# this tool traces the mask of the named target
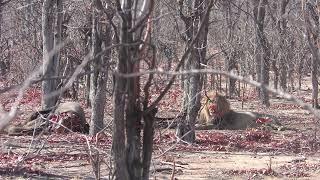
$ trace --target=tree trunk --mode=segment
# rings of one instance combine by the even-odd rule
[[[113,134],[112,150],[115,166],[114,164],[115,172],[115,176],[117,180],[130,180],[129,175],[127,163],[126,151],[126,147],[125,140],[126,142],[125,127],[125,114],[126,82],[125,78],[119,76],[115,76],[115,83],[113,99],[114,108],[113,111],[114,116],[113,125]],[[117,67],[117,71],[120,73],[126,73],[126,59],[129,55],[127,54],[128,50],[124,47],[119,48],[119,61]],[[124,42],[128,40],[126,40],[126,32],[129,31],[125,21],[121,23],[120,42]]]
[[[265,87],[269,85],[269,80],[270,62],[270,54],[269,47],[267,47],[265,51],[266,51],[263,59],[261,73],[261,80],[262,84],[261,93],[260,92],[262,104],[268,107],[270,106],[269,97],[268,91],[267,91]]]
[[[95,0],[93,8],[92,35],[92,49],[91,56],[94,61],[92,63],[92,69],[93,71],[90,84],[90,91],[91,98],[92,112],[90,130],[90,135],[94,135],[103,129],[104,123],[104,112],[106,100],[106,95],[107,91],[106,90],[108,75],[108,69],[107,65],[111,55],[111,50],[109,50],[105,53],[101,54],[102,48],[102,36],[107,39],[106,46],[110,46],[112,41],[111,40],[111,33],[110,31],[111,27],[106,28],[107,33],[103,33],[102,29],[102,25],[100,22],[100,18],[98,18],[102,15],[98,12],[101,12],[103,8],[100,0]]]
[[[288,74],[290,85],[289,91],[292,92],[295,90],[295,82],[294,84],[295,79],[294,68],[294,64],[293,62],[289,62],[289,67]],[[291,58],[288,59],[293,59],[293,55],[290,57],[290,54],[289,57]]]
[[[140,77],[124,78],[117,76],[115,77],[114,100],[114,120],[113,143],[113,156],[115,159],[115,178],[121,180],[132,179],[134,180],[142,178],[142,171],[143,167],[141,157],[141,130],[142,126],[141,122],[142,116],[141,112],[140,91]],[[120,44],[125,44],[119,47],[119,56],[118,69],[119,73],[135,73],[139,72],[140,65],[139,60],[140,60],[139,45],[134,44],[135,40],[140,39],[139,35],[141,34],[139,27],[137,31],[132,32],[131,29],[139,18],[138,8],[134,8],[135,1],[131,0],[125,0],[121,5],[122,11],[120,12],[122,19],[120,33]],[[149,8],[147,4],[151,1],[145,1],[146,5],[142,11],[143,16]],[[137,10],[137,12],[130,11],[133,9]],[[134,15],[137,19],[133,19]]]
[[[304,63],[305,55],[303,55],[302,59],[301,57],[299,61],[298,72],[298,90],[301,90],[302,82],[302,80],[304,72],[303,73]]]
[[[1,38],[2,36],[2,29],[3,21],[2,8],[3,8],[2,5],[3,7],[2,2],[4,0],[0,0],[0,5],[1,3],[0,8],[0,39],[3,39]]]
[[[0,76],[2,76],[2,77],[6,74],[6,70],[5,59],[1,58],[0,61]],[[0,0],[0,40],[2,40],[2,28],[3,22],[2,18],[3,20],[2,15],[3,17],[2,12],[2,0]],[[2,48],[1,47],[0,52],[2,52]]]
[[[52,57],[51,53],[55,50],[57,44],[60,43],[61,39],[61,24],[60,20],[61,16],[60,13],[57,17],[56,34],[54,34],[54,6],[55,0],[44,0],[42,8],[42,25],[43,47],[43,78],[49,78],[58,75],[59,53],[55,53]],[[57,82],[56,80],[44,80],[42,83],[42,108],[45,109],[50,108],[56,104],[57,100],[57,96],[53,96],[49,97],[52,92],[56,90]],[[57,3],[57,11],[62,9],[62,5],[60,0]]]
[[[56,0],[56,5],[57,7],[56,12],[57,10],[56,17],[56,22],[54,38],[54,48],[56,48],[61,44],[62,40],[62,31],[63,13],[63,7],[62,0]],[[56,63],[55,66],[55,71],[58,75],[59,71],[59,67],[60,55],[60,51],[58,51],[54,54],[53,58]]]
[[[276,64],[276,62],[274,59],[272,62],[272,68],[274,72],[274,89],[278,89],[279,75],[279,70]]]
[[[84,25],[80,30],[84,37],[83,42],[82,41],[84,48],[84,56],[88,56],[91,50],[90,48],[92,47],[92,20],[93,20],[91,12],[87,12],[85,15],[85,21]],[[85,74],[86,74],[84,78],[85,84],[84,96],[86,103],[86,107],[90,107],[91,108],[90,92],[91,72],[91,63],[89,62],[84,68]]]
[[[319,108],[318,99],[318,80],[317,76],[318,68],[319,57],[317,54],[317,56],[312,58],[312,72],[311,70],[312,78],[312,106],[315,108]]]
[[[154,124],[155,116],[157,112],[157,109],[153,109],[151,112],[144,115],[143,116],[144,121],[145,123],[144,127],[143,140],[143,147],[142,160],[143,164],[142,175],[142,179],[144,180],[148,180],[149,178],[149,174],[151,161],[153,149],[154,128]]]
[[[90,92],[91,86],[90,88],[91,84],[90,86],[91,82],[91,68],[89,64],[84,68],[85,72],[86,73],[87,73],[85,77],[85,94],[86,106],[91,108],[92,107],[90,97]]]
[[[319,15],[315,9],[318,7],[314,7],[311,3],[307,2],[303,7],[305,7],[304,12],[304,18],[306,30],[306,32],[309,48],[311,52],[312,56],[312,68],[311,72],[312,76],[312,106],[316,108],[320,107],[319,106],[318,101],[318,76],[317,78],[319,59],[319,50],[318,46],[319,38],[319,21],[315,19],[319,19]]]
[[[271,54],[270,50],[270,46],[266,36],[264,32],[265,9],[267,5],[267,1],[265,0],[255,0],[253,1],[254,9],[254,16],[256,24],[256,30],[258,41],[258,49],[261,49],[262,53],[260,62],[261,68],[259,74],[259,69],[257,69],[257,75],[261,74],[260,75],[262,87],[261,85],[260,89],[260,97],[262,104],[268,107],[270,106],[269,97],[269,95],[265,87],[269,85],[269,81],[270,61],[270,54]],[[256,61],[259,62],[258,58]]]
[[[236,79],[233,78],[229,78],[229,97],[232,98],[235,96],[236,92]],[[236,72],[236,65],[235,56],[231,55],[231,56],[228,61],[228,71],[234,73]]]
[[[287,37],[287,20],[285,16],[286,12],[286,8],[289,2],[289,0],[283,0],[279,3],[281,3],[280,8],[280,21],[278,26],[278,30],[280,38],[280,48],[281,52],[280,57],[280,63],[279,61],[280,67],[280,86],[281,88],[284,92],[287,91],[287,87],[288,71],[288,60],[290,60],[290,58],[288,58],[288,47],[289,47],[286,42],[287,42],[288,38]]]
[[[126,151],[125,138],[126,140],[125,131],[125,120],[124,116],[125,112],[125,91],[126,79],[122,77],[116,76],[115,79],[115,83],[113,99],[114,108],[113,109],[114,118],[113,123],[112,140],[112,155],[114,159],[115,176],[117,180],[129,180],[129,176],[128,169],[126,161]],[[121,61],[126,57],[124,49],[121,48],[119,52],[119,62],[117,67],[118,73],[125,73],[125,62]]]
[[[287,90],[287,69],[288,69],[286,64],[285,62],[286,58],[281,58],[280,61],[280,86],[282,90],[282,91],[286,92]]]
[[[225,52],[226,58],[226,63],[228,72],[235,72],[236,66],[236,58],[237,50],[235,47],[231,48],[231,47],[235,45],[233,44],[234,38],[234,28],[232,12],[231,8],[231,4],[229,1],[225,1],[227,2],[224,2],[225,9],[225,13],[227,26],[227,38],[228,46],[230,50],[228,50]],[[236,79],[229,77],[229,81],[227,86],[229,87],[229,97],[231,98],[235,95],[236,89]]]
[[[200,69],[200,63],[206,64],[205,60],[206,54],[207,39],[209,20],[209,13],[205,15],[205,9],[207,9],[209,5],[209,1],[205,0],[197,0],[192,4],[195,11],[194,16],[190,16],[186,17],[182,12],[182,4],[180,4],[180,16],[184,22],[186,30],[187,47],[193,38],[194,38],[198,31],[202,31],[200,36],[196,41],[195,45],[191,51],[185,64],[185,70],[191,70]],[[195,141],[195,124],[199,109],[201,105],[200,102],[201,97],[200,94],[202,88],[203,82],[203,78],[201,78],[200,74],[190,74],[192,75],[187,75],[184,84],[184,112],[186,116],[185,120],[181,121],[177,127],[177,136],[185,141],[192,143]],[[200,25],[204,21],[205,26],[200,30]]]
[[[125,116],[126,122],[125,126],[126,132],[126,147],[128,172],[131,179],[140,179],[142,171],[140,155],[141,155],[141,127],[142,129],[141,118],[142,118],[140,104],[140,77],[133,77],[131,78],[127,78],[127,86],[126,88],[127,98],[125,106]],[[125,62],[127,68],[125,73],[138,73],[140,66],[140,62],[133,59],[139,59],[138,46],[133,45],[130,47],[121,47],[127,52],[126,56],[120,56],[119,61]],[[128,32],[133,25],[133,21],[132,16],[134,15],[129,13],[126,17],[127,21],[122,22],[122,33],[120,43],[127,44],[134,44],[134,36],[138,34]],[[132,48],[137,50],[136,52],[132,52]],[[126,2],[131,5],[130,0]]]
[[[256,73],[255,71],[256,75],[256,80],[257,82],[261,82],[261,61],[262,57],[261,52],[262,51],[260,46],[257,44],[259,44],[257,35],[256,34],[256,39],[255,54],[255,59],[256,69],[255,67]],[[258,94],[259,98],[260,96],[260,88],[257,87],[256,90]]]

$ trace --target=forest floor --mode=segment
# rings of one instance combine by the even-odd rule
[[[242,98],[230,100],[232,108],[236,110],[258,112],[275,116],[286,127],[292,128],[294,130],[277,131],[259,130],[251,129],[239,131],[214,130],[196,131],[196,143],[190,144],[181,142],[177,143],[174,130],[168,129],[155,129],[154,150],[151,171],[151,179],[198,179],[320,179],[320,140],[318,130],[320,126],[312,114],[293,103],[283,99],[272,97],[270,108],[263,108],[258,101],[252,98],[254,91],[248,91],[242,105]],[[30,136],[9,136],[4,134],[0,135],[1,146],[0,153],[0,173],[1,179],[28,179],[32,178],[39,179],[94,179],[93,167],[90,158],[99,155],[101,163],[101,179],[109,179],[113,168],[110,166],[111,156],[110,150],[112,142],[110,128],[102,138],[97,138],[75,133],[63,135],[59,134],[44,135],[34,138]],[[21,113],[14,123],[24,120],[29,112],[40,105],[39,94],[39,89],[32,88],[27,91],[20,108]],[[172,89],[161,105],[161,110],[159,114],[171,117],[177,114],[177,106],[174,101],[178,102],[181,97],[181,91]],[[304,86],[302,91],[291,93],[307,103],[311,103],[311,87]],[[14,93],[0,94],[0,101],[4,108],[8,110],[13,101]],[[90,110],[86,108],[86,114],[89,119]]]
[[[314,122],[314,116],[307,111],[302,109],[298,106],[282,99],[271,99],[271,108],[267,109],[260,108],[258,101],[251,101],[248,108],[241,109],[241,102],[237,101],[230,101],[235,110],[245,110],[264,113],[274,115],[285,127],[292,128],[292,130],[278,131],[273,130],[269,131],[250,129],[243,131],[214,130],[198,131],[196,137],[196,143],[189,145],[180,143],[176,145],[173,139],[174,133],[163,137],[167,137],[172,140],[162,139],[163,145],[156,146],[157,152],[161,152],[165,151],[165,146],[175,145],[174,149],[165,153],[164,157],[157,159],[155,165],[155,171],[159,168],[158,172],[153,176],[159,179],[169,179],[173,176],[172,169],[175,161],[175,170],[174,177],[178,179],[320,179],[320,140],[317,133],[319,125]]]

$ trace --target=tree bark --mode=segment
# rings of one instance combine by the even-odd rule
[[[280,50],[281,50],[279,66],[280,64],[280,86],[281,88],[284,92],[287,91],[287,87],[288,69],[288,55],[287,51],[288,49],[288,45],[286,44],[286,40],[288,40],[286,36],[287,36],[287,19],[285,18],[286,8],[289,2],[289,0],[282,0],[280,3],[280,18],[278,28],[279,33],[280,37]]]
[[[205,60],[206,54],[207,39],[209,20],[209,13],[205,14],[205,9],[209,8],[210,2],[209,0],[197,0],[193,2],[194,15],[185,16],[182,12],[182,7],[183,3],[180,3],[180,16],[184,22],[186,30],[186,36],[187,42],[186,46],[188,46],[192,39],[194,38],[198,31],[202,31],[200,36],[196,41],[195,46],[191,50],[187,60],[185,64],[185,70],[191,70],[200,69],[200,63],[206,64]],[[195,124],[199,109],[201,105],[200,102],[201,97],[200,94],[202,87],[203,83],[203,79],[200,74],[194,74],[190,75],[187,75],[184,84],[184,114],[186,114],[185,120],[181,121],[177,127],[177,136],[185,141],[192,143],[195,141]],[[201,22],[205,23],[204,28],[200,29]]]
[[[318,75],[319,54],[319,50],[318,46],[319,38],[319,16],[315,9],[317,9],[311,3],[307,2],[303,7],[305,7],[304,12],[304,17],[306,32],[308,44],[312,55],[312,68],[311,72],[312,78],[312,106],[316,108],[320,107],[319,106],[318,101],[318,80],[317,73]]]
[[[274,72],[274,89],[278,89],[279,75],[279,70],[276,64],[276,62],[274,59],[272,62],[272,68]]]
[[[6,70],[5,59],[1,58],[0,61],[0,76],[4,76],[6,74]],[[2,40],[2,28],[3,22],[2,7],[3,9],[2,4],[2,0],[0,0],[0,40]],[[0,53],[2,50],[2,48],[0,48]]]
[[[93,71],[90,84],[90,89],[92,112],[90,130],[90,135],[95,135],[103,129],[104,123],[104,111],[106,102],[106,98],[107,88],[106,90],[108,75],[108,69],[107,65],[109,61],[111,54],[111,50],[109,50],[104,53],[101,52],[103,43],[101,35],[102,36],[107,39],[105,46],[110,46],[112,41],[111,40],[111,33],[110,31],[111,27],[106,27],[106,33],[103,33],[102,26],[100,19],[101,13],[103,9],[102,4],[100,0],[94,0],[93,6],[92,21],[92,49],[91,56],[93,60],[92,67]]]
[[[119,76],[115,76],[115,83],[113,101],[114,107],[113,112],[114,116],[113,125],[113,135],[112,150],[112,154],[114,159],[115,167],[115,176],[117,180],[129,180],[129,176],[128,167],[126,161],[126,145],[125,143],[126,139],[125,130],[125,111],[126,89],[126,83],[127,83],[125,78]],[[127,52],[127,48],[121,47],[119,50],[119,61],[117,67],[117,71],[120,73],[126,73],[126,58],[129,56]],[[124,20],[121,24],[120,37],[120,42],[124,42],[127,41],[126,33],[129,28],[127,24]]]
[[[44,0],[42,8],[42,25],[43,47],[43,78],[49,78],[58,75],[59,57],[59,53],[55,53],[54,55],[51,55],[55,49],[57,44],[55,43],[60,43],[61,39],[61,25],[60,20],[61,16],[57,15],[56,34],[54,34],[54,24],[55,20],[54,9],[54,3],[57,1],[51,0]],[[56,90],[57,82],[56,80],[44,80],[42,83],[42,108],[47,109],[52,107],[56,104],[57,100],[57,96],[48,97],[52,92]],[[62,5],[60,0],[57,3],[57,9],[61,10]]]
[[[113,155],[115,159],[115,165],[116,171],[115,173],[116,179],[141,179],[142,175],[141,152],[141,127],[142,129],[141,118],[142,118],[140,105],[140,77],[124,78],[117,76],[114,78],[116,79],[114,91],[114,116],[113,149]],[[120,13],[122,18],[120,33],[120,44],[125,44],[119,48],[119,52],[118,73],[137,73],[140,67],[139,58],[140,57],[139,50],[139,45],[134,44],[134,40],[140,39],[140,28],[136,31],[130,31],[138,22],[140,13],[131,10],[133,9],[138,11],[138,9],[134,8],[135,1],[131,0],[124,0],[118,9],[123,9]],[[149,7],[144,7],[147,9],[142,9],[142,14],[145,15],[145,10],[149,10]],[[146,0],[145,3],[149,3]]]
[[[262,104],[268,107],[270,106],[269,97],[269,95],[265,87],[269,85],[269,81],[270,61],[270,45],[264,32],[265,9],[267,5],[267,1],[265,0],[254,0],[253,3],[254,8],[253,11],[254,16],[256,25],[256,30],[258,41],[258,49],[261,49],[262,53],[260,62],[261,70],[257,69],[257,75],[259,76],[260,73],[261,82],[262,86],[260,88],[260,97]],[[256,59],[257,62],[259,62],[259,59]]]
[[[226,50],[225,54],[226,58],[226,64],[227,70],[230,72],[234,72],[236,68],[237,70],[236,64],[237,64],[236,60],[237,56],[237,49],[234,44],[234,27],[235,27],[233,22],[234,20],[232,14],[231,5],[230,1],[226,1],[222,4],[224,5],[226,21],[227,25],[227,40],[226,40],[228,44],[226,49],[230,49],[231,50]],[[232,78],[229,77],[228,88],[229,86],[229,97],[231,98],[235,95],[236,91],[236,79]]]
[[[92,13],[90,12],[91,13],[86,13],[85,17],[86,16],[84,25],[81,31],[84,37],[83,41],[83,45],[85,49],[85,51],[84,55],[86,56],[90,53],[92,45]],[[91,74],[91,63],[88,63],[84,68],[85,74],[86,72],[85,79],[85,95],[84,97],[86,102],[86,106],[91,108],[90,92]]]
[[[157,109],[153,109],[151,112],[144,115],[143,116],[144,121],[145,123],[143,131],[144,131],[143,136],[143,147],[142,160],[143,164],[142,175],[142,179],[144,180],[148,180],[149,178],[150,167],[153,149],[154,128],[154,124],[155,116],[157,112]]]

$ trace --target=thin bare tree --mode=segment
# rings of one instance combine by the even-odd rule
[[[310,51],[312,55],[312,68],[311,72],[312,78],[312,106],[316,108],[320,107],[319,106],[318,101],[318,68],[320,60],[319,57],[319,32],[320,28],[319,19],[319,11],[317,2],[309,1],[308,1],[303,4],[305,27],[306,31],[306,35]]]
[[[53,52],[61,42],[61,29],[63,18],[63,9],[62,0],[44,0],[42,8],[42,25],[43,47],[43,76],[45,80],[42,83],[42,108],[45,109],[53,107],[56,104],[58,96],[49,96],[52,92],[56,90],[57,84],[57,80],[53,79],[47,79],[53,77],[58,76],[59,64],[60,54],[58,50],[53,56],[49,53],[53,53]],[[56,5],[56,8],[54,8],[54,5]]]
[[[90,130],[90,134],[94,135],[103,129],[104,121],[104,112],[106,101],[108,73],[109,68],[108,63],[111,57],[111,49],[109,49],[102,54],[103,47],[107,47],[111,46],[112,40],[112,29],[110,23],[104,26],[101,22],[101,18],[105,10],[100,0],[93,0],[92,17],[92,33],[91,41],[92,39],[91,52],[91,56],[93,60],[92,67],[92,71],[90,89],[91,100],[92,112]],[[113,14],[107,14],[107,16],[113,16]]]
[[[265,21],[264,23],[266,16],[266,8],[268,1],[266,0],[254,0],[252,1],[253,7],[253,12],[255,25],[257,42],[257,46],[258,54],[256,54],[257,72],[257,74],[260,79],[258,77],[258,82],[260,80],[263,86],[261,86],[260,91],[260,97],[262,104],[263,104],[268,107],[270,106],[269,98],[269,94],[268,93],[264,87],[269,85],[269,81],[270,61],[270,56],[271,52],[270,49],[270,45],[264,31]]]
[[[194,40],[194,44],[191,48],[190,52],[186,61],[184,65],[184,70],[190,70],[201,69],[200,64],[206,64],[207,37],[209,24],[209,19],[210,13],[206,13],[206,9],[211,9],[212,1],[208,0],[196,0],[191,3],[189,2],[186,3],[187,7],[187,14],[183,13],[184,0],[180,0],[182,1],[178,1],[179,5],[179,10],[180,18],[183,20],[186,34],[185,33],[186,47],[190,46],[190,43]],[[200,74],[193,74],[185,77],[184,84],[184,104],[183,110],[184,116],[177,126],[177,133],[178,137],[186,141],[191,143],[195,141],[195,124],[200,106],[201,92],[203,84],[203,79]],[[200,32],[200,36],[195,36]]]
[[[114,159],[115,175],[116,179],[122,180],[131,179],[149,179],[149,170],[151,158],[153,137],[153,123],[156,112],[156,108],[149,109],[148,106],[150,84],[153,76],[150,76],[148,81],[144,89],[145,99],[143,103],[144,112],[141,107],[140,77],[125,78],[116,74],[113,100],[114,106],[113,137],[112,150]],[[146,46],[143,35],[143,31],[149,17],[153,8],[154,0],[148,0],[140,1],[136,0],[117,0],[117,9],[121,18],[120,29],[120,37],[119,57],[117,67],[117,73],[123,74],[132,73],[136,73],[140,71],[140,63],[141,59],[145,54],[144,47]],[[144,128],[142,139],[141,134],[142,128]],[[144,121],[144,127],[142,125],[142,118]],[[154,64],[154,59],[150,64]],[[149,30],[146,31],[148,35]]]

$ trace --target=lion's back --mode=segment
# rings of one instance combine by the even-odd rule
[[[85,114],[83,109],[79,103],[77,102],[66,102],[59,104],[59,105],[55,111],[55,114],[59,114],[68,112],[72,112],[77,114],[81,120],[81,121],[85,121]]]

